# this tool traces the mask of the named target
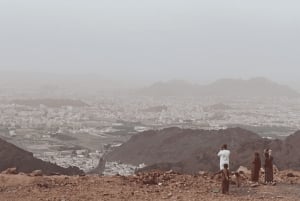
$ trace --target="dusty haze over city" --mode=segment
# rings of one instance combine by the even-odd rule
[[[190,81],[194,83],[207,84],[221,78],[238,78],[247,79],[255,77],[265,77],[278,82],[299,88],[298,76],[299,72],[300,23],[299,2],[290,0],[286,1],[256,0],[247,2],[243,1],[230,0],[196,1],[192,0],[184,1],[173,0],[157,1],[132,0],[124,1],[78,1],[46,1],[30,0],[26,1],[18,0],[14,1],[2,0],[0,4],[0,22],[1,26],[0,39],[0,72],[15,72],[28,74],[33,73],[51,73],[47,75],[40,75],[42,80],[51,80],[60,75],[73,75],[74,79],[90,80],[90,78],[103,80],[126,81],[130,84],[150,84],[155,82],[176,79]],[[18,75],[14,82],[20,81],[22,76]]]

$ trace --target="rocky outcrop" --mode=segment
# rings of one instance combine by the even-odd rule
[[[168,128],[163,130],[153,131],[147,131],[134,136],[127,142],[110,153],[105,157],[109,161],[118,161],[124,163],[135,165],[143,163],[148,165],[144,170],[156,169],[167,170],[172,169],[179,172],[186,173],[195,173],[201,170],[210,171],[214,171],[218,170],[219,160],[217,156],[219,149],[222,144],[228,144],[231,154],[230,169],[236,169],[240,166],[250,167],[254,152],[257,151],[262,155],[264,148],[271,148],[273,151],[274,163],[280,169],[300,169],[300,156],[295,153],[299,153],[300,147],[296,144],[300,142],[300,132],[290,136],[285,141],[265,139],[254,133],[240,128],[233,128],[222,130],[198,130],[174,128]]]
[[[34,158],[32,153],[19,148],[12,144],[0,139],[0,172],[6,170],[13,167],[16,168],[16,172],[19,172],[30,173],[36,170],[38,170],[42,171],[45,175],[55,174],[74,175],[80,174],[84,173],[79,168],[75,167],[64,168],[52,163],[46,162],[36,158]]]

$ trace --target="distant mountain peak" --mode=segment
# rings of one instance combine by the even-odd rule
[[[156,83],[139,91],[139,94],[153,96],[179,96],[177,97],[186,96],[206,96],[229,97],[233,98],[238,97],[250,98],[257,97],[300,97],[299,93],[287,86],[281,85],[266,78],[262,77],[256,77],[247,80],[241,79],[220,79],[210,84],[206,85],[202,85],[192,84],[188,82],[181,80],[173,80],[166,82],[162,82]]]
[[[172,85],[181,86],[179,85],[184,86],[192,86],[193,84],[187,81],[178,79],[172,79],[174,80],[163,81],[157,82],[152,85],[152,86],[155,85]]]
[[[270,82],[275,83],[269,79],[265,77],[255,77],[248,80],[249,81],[264,82]]]

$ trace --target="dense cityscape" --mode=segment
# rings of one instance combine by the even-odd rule
[[[2,95],[0,102],[0,133],[1,137],[33,153],[37,158],[55,163],[63,167],[76,166],[87,172],[97,167],[100,158],[110,150],[128,140],[131,136],[143,131],[154,129],[160,129],[168,127],[176,127],[198,129],[222,129],[239,126],[254,131],[263,137],[272,138],[283,138],[293,133],[300,125],[300,112],[299,99],[278,98],[270,99],[255,98],[251,99],[233,99],[235,100],[216,98],[187,98],[134,96],[130,95],[112,96],[105,95],[94,98],[81,100],[82,105],[74,104],[74,100],[69,99],[29,99],[16,101],[12,96]],[[131,167],[116,163],[107,163],[105,174],[115,174],[114,168],[134,171],[135,167]],[[52,101],[61,102],[61,105],[46,105]]]

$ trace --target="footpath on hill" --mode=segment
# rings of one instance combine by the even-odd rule
[[[181,200],[187,201],[210,200],[215,201],[219,200],[226,201],[257,200],[272,200],[293,201],[300,200],[300,172],[280,172],[276,174],[277,183],[275,186],[269,185],[252,186],[245,177],[241,183],[241,187],[236,187],[234,177],[230,186],[230,195],[224,195],[220,193],[220,182],[219,178],[212,178],[210,173],[203,173],[195,175],[183,175],[170,172],[164,172],[154,171],[131,176],[84,176],[30,176],[23,174],[12,175],[0,174],[0,201],[97,201],[101,200],[106,201],[117,201],[130,200],[134,201],[149,200],[157,201],[164,200]]]

